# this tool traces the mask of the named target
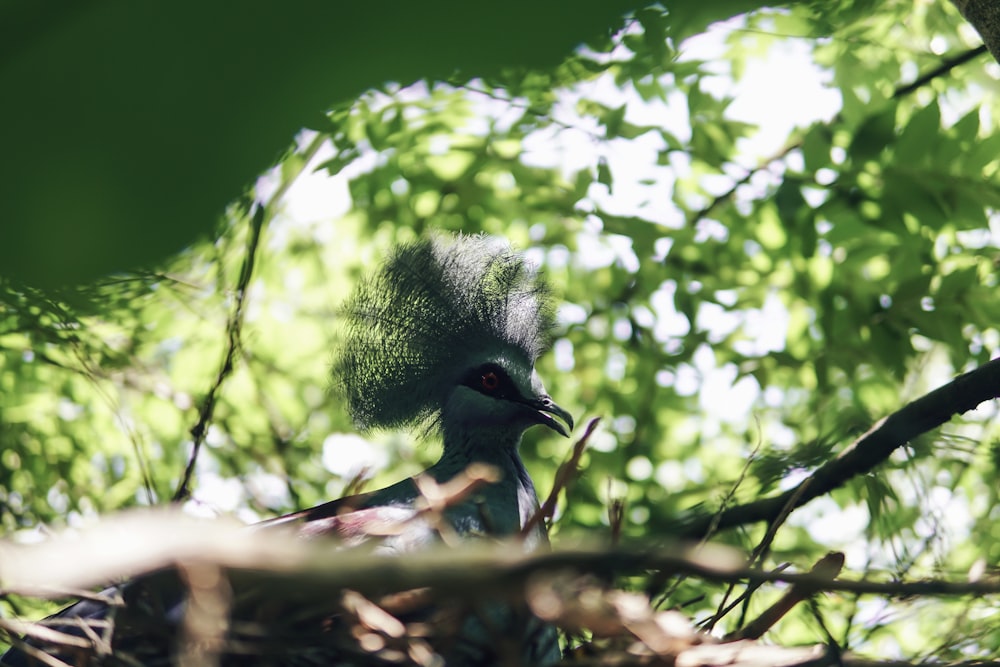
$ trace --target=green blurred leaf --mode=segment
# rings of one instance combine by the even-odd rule
[[[85,281],[112,272],[149,265],[212,232],[229,201],[239,196],[279,156],[300,128],[313,124],[317,113],[384,82],[450,78],[459,70],[465,78],[496,75],[506,68],[539,68],[555,66],[582,41],[620,25],[624,12],[635,5],[623,0],[545,4],[521,2],[482,6],[443,1],[417,5],[337,4],[315,0],[296,0],[279,5],[253,0],[235,6],[182,0],[165,4],[139,4],[127,0],[47,1],[27,10],[7,2],[0,25],[0,44],[6,44],[0,81],[7,103],[0,138],[5,154],[0,173],[7,195],[0,237],[0,263],[6,276],[49,286]],[[383,142],[393,130],[372,128],[375,143]]]
[[[906,165],[913,165],[927,163],[934,154],[941,137],[940,116],[940,111],[936,101],[919,110],[912,116],[895,143],[895,148],[899,162]]]
[[[857,129],[851,141],[848,151],[852,158],[859,163],[877,158],[884,149],[894,141],[896,107],[893,103],[867,117]]]

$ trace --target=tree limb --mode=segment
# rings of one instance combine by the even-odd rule
[[[634,573],[659,570],[722,582],[782,582],[800,586],[811,592],[832,591],[885,595],[893,597],[930,596],[1000,595],[1000,579],[891,581],[832,579],[829,573],[797,573],[748,567],[741,553],[719,545],[635,544],[612,547],[582,545],[549,552],[525,553],[522,547],[512,548],[512,543],[483,540],[468,543],[460,549],[441,548],[408,554],[406,558],[377,556],[364,549],[340,549],[338,540],[298,540],[293,532],[278,528],[250,530],[233,522],[193,519],[176,512],[133,510],[105,519],[94,527],[28,547],[0,540],[0,595],[14,593],[44,597],[63,597],[66,590],[95,586],[120,577],[130,578],[180,565],[206,563],[227,570],[234,585],[252,583],[275,598],[292,595],[301,600],[329,601],[331,591],[348,588],[369,596],[428,586],[445,595],[516,594],[534,574],[569,571]]]
[[[973,409],[982,403],[1000,396],[1000,359],[995,359],[978,368],[959,376],[947,384],[908,404],[898,411],[881,420],[834,459],[821,466],[797,486],[779,495],[730,508],[714,514],[701,514],[682,519],[668,532],[675,537],[697,539],[703,537],[711,528],[722,529],[758,522],[773,522],[787,506],[793,510],[844,485],[851,478],[867,473],[883,462],[895,451],[913,439],[949,421],[953,416]]]

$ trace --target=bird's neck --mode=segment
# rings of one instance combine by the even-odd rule
[[[522,466],[518,452],[522,435],[520,431],[512,432],[510,428],[498,427],[494,428],[479,425],[468,429],[464,424],[453,428],[445,427],[443,433],[443,448],[442,461],[448,460],[454,463],[484,463],[506,470],[510,465]]]
[[[472,431],[456,430],[444,433],[444,451],[438,463],[427,470],[439,483],[443,483],[462,473],[472,463],[482,463],[494,467],[500,473],[500,480],[482,490],[483,505],[492,515],[485,521],[494,523],[487,532],[503,535],[516,533],[538,509],[538,502],[534,485],[518,453],[521,434],[512,435],[509,430],[481,428]]]

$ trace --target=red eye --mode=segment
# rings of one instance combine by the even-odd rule
[[[493,391],[497,389],[499,385],[499,379],[495,372],[487,372],[481,376],[481,386],[488,391]]]

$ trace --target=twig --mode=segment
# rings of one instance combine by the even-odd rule
[[[579,462],[586,447],[587,442],[599,423],[601,417],[594,417],[588,424],[583,435],[575,444],[570,456],[558,469],[554,480],[552,489],[546,499],[539,508],[524,525],[521,531],[521,536],[526,538],[542,521],[552,519],[558,500],[559,494],[577,474]]]
[[[913,82],[897,87],[894,91],[892,97],[898,99],[914,92],[934,79],[942,76],[959,66],[987,52],[987,48],[984,44],[949,58],[945,58],[938,66],[916,78]]]
[[[16,637],[11,635],[12,647],[23,652],[39,664],[51,667],[75,667],[49,654],[48,652],[31,645]]]
[[[496,484],[500,479],[500,472],[494,467],[486,464],[474,463],[466,467],[462,474],[440,484],[428,474],[417,475],[413,480],[421,496],[415,505],[416,512],[399,525],[425,520],[434,528],[444,543],[454,546],[459,543],[460,538],[452,524],[445,515],[447,509],[460,505],[486,484]],[[489,521],[491,517],[485,516],[484,521]]]
[[[745,605],[753,594],[767,582],[758,582],[747,585],[743,593],[731,602],[726,603],[726,599],[719,605],[720,609],[711,617],[699,625],[704,631],[710,632],[718,621],[725,617],[737,607],[741,605]],[[785,562],[779,565],[772,570],[774,572],[781,572],[785,571],[790,567],[790,563]],[[733,582],[724,594],[728,597],[732,592],[737,584]]]
[[[258,205],[252,216],[244,259],[235,292],[235,302],[227,324],[227,348],[215,380],[206,395],[200,408],[198,421],[191,430],[193,441],[187,465],[172,499],[174,503],[181,502],[190,496],[189,486],[202,445],[212,418],[220,389],[234,368],[233,362],[241,345],[241,335],[245,302],[256,259],[260,236],[265,219],[265,208]]]
[[[190,431],[193,438],[191,452],[184,472],[172,499],[175,504],[190,496],[190,483],[198,456],[213,415],[219,391],[233,369],[235,359],[241,348],[241,336],[246,296],[256,260],[262,228],[272,218],[277,204],[315,156],[326,140],[326,135],[319,133],[303,152],[298,170],[283,181],[266,206],[258,204],[253,214],[243,262],[235,291],[236,299],[227,324],[227,348],[215,381],[207,393],[199,411],[198,421]]]
[[[92,642],[78,636],[56,630],[41,623],[34,623],[13,619],[0,618],[0,628],[13,637],[24,635],[39,639],[50,643],[65,646],[84,648],[92,647]]]
[[[758,436],[756,444],[744,463],[738,477],[730,486],[719,507],[713,515],[713,520],[704,534],[700,536],[700,542],[705,545],[719,528],[719,522],[726,508],[745,480],[763,444],[760,430],[758,427]],[[734,589],[735,583],[724,594],[718,606],[719,611],[707,621],[709,629],[729,611],[720,611],[727,607],[727,601]],[[683,578],[675,577],[671,585],[659,593],[657,606],[667,601],[683,582]],[[652,591],[662,587],[668,575],[662,573],[651,579],[647,585],[647,589],[652,597]]]
[[[802,583],[792,586],[781,598],[740,630],[726,637],[727,640],[746,639],[755,639],[759,638],[785,616],[793,607],[809,597],[816,592],[816,588]],[[832,552],[818,560],[809,573],[819,576],[825,576],[832,580],[838,576],[843,567],[845,558],[843,553],[837,552]]]
[[[751,564],[762,562],[765,556],[769,551],[778,530],[787,520],[793,510],[799,506],[800,500],[808,489],[813,478],[809,477],[793,489],[794,493],[790,496],[777,517],[769,523],[765,536],[752,552],[750,559]]]

